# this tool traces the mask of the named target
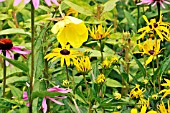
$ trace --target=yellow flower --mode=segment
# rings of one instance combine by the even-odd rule
[[[164,80],[167,82],[160,85],[164,86],[168,86],[168,88],[166,89],[161,90],[159,93],[159,94],[163,93],[165,94],[161,97],[164,98],[168,95],[170,94],[170,80],[169,80],[165,78]]]
[[[163,22],[162,21],[162,17],[164,16],[160,15],[160,19],[157,23],[156,20],[157,19],[151,19],[150,22],[148,20],[146,16],[144,14],[143,17],[147,24],[147,26],[142,28],[137,31],[140,32],[144,32],[139,36],[139,40],[140,38],[144,38],[144,37],[146,34],[147,33],[155,31],[157,34],[161,39],[162,41],[164,37],[167,38],[168,38],[169,31],[166,27],[167,24]],[[168,34],[165,34],[166,33]]]
[[[146,113],[159,113],[157,111],[151,110]]]
[[[61,48],[56,48],[52,50],[52,53],[47,54],[44,58],[48,60],[50,60],[52,58],[51,62],[52,60],[52,62],[59,58],[61,58],[61,66],[65,65],[64,64],[64,60],[67,66],[70,66],[70,59],[73,59],[80,55],[80,52],[79,52],[75,50],[70,50],[70,45],[67,45]]]
[[[146,65],[147,65],[153,60],[154,56],[157,56],[164,48],[160,50],[160,39],[156,40],[156,38],[154,41],[150,38],[146,40],[142,46],[143,52],[139,52],[137,53],[142,53],[142,55],[146,54],[150,56],[149,57],[146,61]]]
[[[167,111],[165,107],[163,100],[162,102],[159,106],[158,104],[158,109],[159,109],[161,113],[167,113]]]
[[[138,113],[138,110],[136,108],[132,108],[130,113]]]
[[[77,17],[78,16],[78,12],[72,8],[69,8],[69,9],[66,14],[66,16],[68,16],[72,14],[74,14],[74,17]]]
[[[91,69],[91,67],[90,58],[88,56],[83,56],[83,57],[72,60],[74,61],[74,65],[76,66],[77,71],[83,74],[87,74]]]
[[[153,94],[152,97],[152,99],[157,100],[158,98],[158,94]]]
[[[102,63],[102,67],[106,69],[110,68],[110,67],[112,63],[113,62],[109,61],[107,57],[106,58]]]
[[[92,29],[88,28],[88,29],[90,33],[90,35],[93,39],[98,40],[102,39],[108,36],[109,36],[111,31],[110,30],[112,26],[110,26],[107,30],[106,32],[105,28],[102,27],[102,24],[100,24],[99,26],[98,24],[98,29],[95,25],[95,27],[92,27]]]
[[[146,105],[147,104],[144,104],[141,109],[140,113],[146,113],[147,108]]]
[[[52,32],[55,34],[57,34],[57,39],[61,44],[63,46],[67,44],[67,42],[69,42],[71,46],[75,47],[73,48],[79,48],[86,40],[87,42],[88,36],[88,30],[83,21],[74,17],[70,16],[65,16],[64,19],[56,23],[52,28]]]
[[[114,93],[113,94],[114,98],[117,100],[121,99],[121,94],[117,92],[116,92]]]
[[[145,107],[149,107],[150,102],[149,101],[149,97],[147,101],[145,98],[140,98],[140,99],[137,104],[140,106],[138,107],[141,107],[145,105],[147,106]]]
[[[96,81],[98,84],[102,84],[105,83],[106,80],[104,74],[100,74],[100,76],[99,74],[96,80]]]
[[[63,81],[62,85],[66,87],[69,87],[70,82],[67,80],[63,80]]]
[[[144,84],[147,84],[149,82],[147,81],[149,80],[145,79],[143,80]]]
[[[144,96],[142,95],[145,90],[138,88],[141,86],[137,84],[136,83],[136,87],[131,90],[130,95],[131,98],[139,98]]]
[[[115,56],[114,55],[111,59],[111,63],[113,64],[117,64],[118,62],[118,58]]]

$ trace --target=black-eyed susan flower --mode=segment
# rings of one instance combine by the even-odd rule
[[[163,101],[162,102],[159,106],[158,104],[158,107],[157,107],[160,112],[163,113],[169,113],[170,110],[169,103],[168,101],[168,109],[166,109],[166,108]]]
[[[116,100],[122,99],[121,98],[121,94],[117,92],[114,92],[113,95]]]
[[[109,37],[111,31],[111,27],[113,26],[110,26],[107,30],[101,26],[103,25],[101,24],[99,25],[97,26],[99,27],[94,26],[94,27],[91,28],[93,29],[88,28],[89,32],[90,32],[90,36],[95,40],[100,40],[104,38]]]
[[[96,80],[96,83],[99,84],[104,84],[106,82],[106,78],[105,78],[104,74],[100,74],[100,76],[99,74]]]
[[[51,53],[47,54],[44,58],[48,60],[53,59],[51,60],[52,62],[59,58],[61,58],[61,66],[65,65],[64,64],[64,60],[67,66],[70,66],[70,59],[73,59],[82,54],[78,51],[74,50],[72,50],[70,49],[70,45],[65,45],[67,46],[62,46],[62,48],[57,48],[53,49]]]
[[[156,40],[157,39],[153,40],[150,38],[146,40],[143,44],[142,46],[141,44],[141,46],[143,50],[143,52],[138,52],[143,54],[142,55],[146,54],[150,56],[149,57],[146,61],[146,65],[147,65],[153,60],[154,56],[156,56],[163,50],[161,49],[160,51],[160,39]]]
[[[108,60],[107,56],[104,61],[102,63],[102,67],[106,69],[110,68],[110,67],[112,63],[110,60]]]
[[[131,98],[138,98],[143,97],[143,92],[144,92],[146,91],[142,88],[143,89],[138,88],[141,86],[138,84],[136,84],[136,87],[131,90],[130,95]]]
[[[79,48],[86,40],[87,42],[88,36],[88,30],[83,21],[74,17],[70,16],[65,16],[62,20],[56,23],[52,28],[52,33],[57,34],[57,39],[60,43],[63,46],[67,44],[68,43],[75,48]]]
[[[90,58],[87,56],[82,56],[82,57],[74,59],[74,64],[76,67],[77,71],[83,74],[84,75],[88,73],[91,69],[91,67]]]
[[[168,95],[170,94],[170,80],[169,80],[165,78],[164,80],[167,82],[160,85],[168,87],[166,88],[168,89],[164,89],[159,92],[159,94],[163,93],[165,94],[161,97],[164,98]]]
[[[162,21],[162,15],[160,15],[160,18],[158,22],[156,22],[156,19],[151,19],[150,22],[148,20],[146,16],[144,14],[143,17],[147,24],[147,26],[139,29],[138,32],[142,32],[143,33],[139,36],[139,40],[140,38],[144,38],[144,37],[147,33],[155,31],[157,34],[161,39],[162,41],[164,38],[165,37],[168,39],[169,30],[168,30],[166,26],[167,26],[167,24],[163,22]]]

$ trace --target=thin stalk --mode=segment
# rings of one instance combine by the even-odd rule
[[[139,28],[139,24],[140,12],[140,7],[141,6],[137,5],[138,14],[137,19],[137,32]]]
[[[7,60],[3,59],[3,98],[5,98],[5,94],[6,82],[6,61]],[[3,55],[6,56],[6,52],[7,51],[3,50]]]
[[[31,59],[31,69],[30,84],[30,99],[29,102],[30,100],[29,104],[30,102],[29,113],[32,113],[32,104],[33,100],[32,99],[33,85],[34,70],[34,7],[32,1],[31,2],[31,37],[32,35],[31,42],[31,52],[32,50]]]
[[[157,4],[158,14],[157,21],[159,21],[160,17],[160,3],[158,1]]]
[[[66,64],[66,63],[65,61],[66,71],[66,77],[68,81],[69,81],[68,68]]]
[[[87,96],[88,94],[88,86],[85,75],[83,74],[84,81],[86,86]]]
[[[103,41],[99,40],[100,46],[101,58],[101,64],[103,61],[103,53],[102,50],[103,52],[102,42]]]
[[[154,61],[152,59],[152,63],[153,75],[154,73]]]
[[[158,83],[159,91],[161,89],[161,85],[160,76],[158,74]],[[157,54],[156,58],[157,70],[159,67],[159,61],[158,56]]]

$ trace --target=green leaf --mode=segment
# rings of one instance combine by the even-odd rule
[[[106,86],[111,87],[122,87],[122,84],[115,80],[108,78],[106,80]]]
[[[144,67],[138,59],[132,54],[132,55],[139,67],[139,68],[142,72],[144,77],[146,77],[146,71]]]
[[[92,12],[90,10],[83,8],[83,7],[73,3],[71,1],[65,0],[64,1],[65,5],[66,4],[75,10],[80,13],[88,16],[92,16]]]
[[[124,9],[125,16],[127,20],[130,27],[131,28],[132,28],[134,32],[137,32],[136,25],[137,27],[136,23],[137,24],[136,20],[134,18],[130,13],[125,10]]]
[[[24,82],[28,81],[28,77],[26,76],[19,77],[17,76],[13,76],[9,78],[7,78],[6,83],[7,85],[10,84],[17,82]],[[2,83],[0,83],[0,88],[2,85]]]
[[[10,15],[5,14],[0,14],[0,20],[5,20],[11,17],[8,16]]]
[[[22,34],[31,36],[31,33],[27,32],[26,33],[23,29],[17,28],[10,28],[8,29],[7,29],[0,31],[0,35],[4,35],[15,34]]]
[[[28,68],[25,64],[16,60],[9,59],[5,57],[2,55],[0,55],[2,58],[6,60],[10,63],[17,67],[25,72],[28,72],[29,69]]]
[[[104,8],[102,13],[104,13],[110,11],[116,6],[116,2],[120,0],[110,0],[108,1],[104,4]]]
[[[20,101],[22,97],[22,91],[18,88],[14,87],[16,86],[8,85],[9,86],[14,97],[17,97]]]

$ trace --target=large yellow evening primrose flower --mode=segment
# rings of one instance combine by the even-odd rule
[[[131,90],[130,95],[131,98],[138,98],[143,97],[143,92],[144,92],[146,91],[142,88],[143,89],[138,88],[141,86],[138,84],[136,84],[136,87]]]
[[[52,58],[51,62],[52,60],[52,62],[59,58],[61,58],[61,66],[65,65],[64,64],[64,60],[67,66],[70,66],[70,59],[72,59],[76,58],[76,57],[81,55],[82,54],[78,51],[74,50],[70,50],[70,45],[67,45],[63,47],[62,45],[62,48],[56,48],[52,50],[52,53],[47,54],[45,57],[45,59],[50,60]]]
[[[161,39],[162,41],[164,37],[167,39],[168,39],[169,30],[168,30],[166,26],[167,26],[167,24],[163,22],[162,21],[162,17],[163,17],[160,13],[160,18],[158,22],[156,22],[156,19],[151,19],[150,22],[148,20],[146,16],[144,14],[143,17],[147,24],[147,26],[139,29],[138,32],[144,32],[139,36],[139,40],[140,38],[144,38],[144,37],[147,33],[155,31],[157,34]]]
[[[74,64],[76,67],[77,71],[83,74],[87,74],[91,69],[91,67],[90,58],[87,56],[82,56],[84,57],[74,59],[73,62],[74,60]]]
[[[168,95],[170,94],[170,80],[169,80],[165,78],[164,80],[167,82],[160,85],[165,86],[167,86],[169,88],[161,90],[159,93],[159,94],[163,93],[165,94],[161,97],[164,98]]]
[[[137,53],[142,53],[142,55],[146,54],[150,56],[149,57],[146,61],[146,65],[147,65],[153,60],[154,56],[156,56],[163,50],[161,49],[160,51],[160,39],[156,40],[156,38],[154,41],[150,38],[146,40],[143,45],[139,44],[140,46],[143,50],[143,52],[139,52]]]
[[[58,40],[61,44],[63,46],[67,44],[67,42],[69,42],[71,46],[75,47],[73,48],[79,48],[86,40],[87,42],[88,36],[88,30],[85,25],[83,21],[74,17],[69,16],[65,16],[64,19],[56,23],[52,28],[52,32],[55,34],[57,34],[57,38]]]
[[[106,32],[105,28],[102,27],[102,24],[101,24],[99,25],[97,26],[99,27],[94,26],[94,27],[91,28],[93,29],[88,28],[89,32],[90,32],[90,36],[94,39],[96,40],[100,40],[109,36],[111,31],[112,30],[110,30],[112,26],[110,26],[107,30]]]

